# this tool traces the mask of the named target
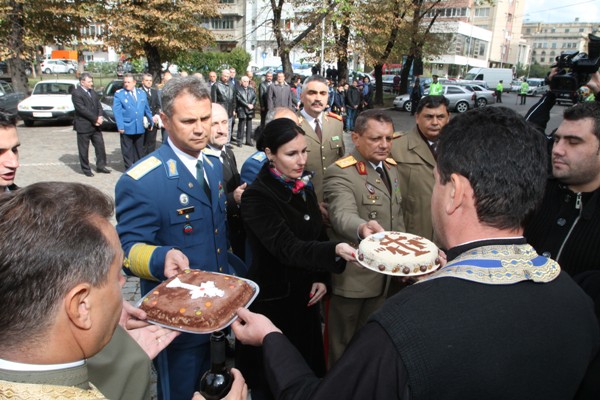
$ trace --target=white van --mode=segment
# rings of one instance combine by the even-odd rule
[[[473,68],[465,75],[464,80],[469,81],[484,81],[487,83],[487,87],[494,90],[501,79],[503,82],[503,91],[510,91],[510,84],[513,79],[513,73],[512,69],[506,68]]]

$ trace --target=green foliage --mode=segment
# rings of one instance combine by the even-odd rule
[[[117,67],[118,62],[96,62],[90,61],[85,64],[85,71],[95,74],[103,74],[101,75],[115,74]]]
[[[550,66],[548,66],[540,65],[539,63],[535,62],[530,67],[528,77],[531,78],[544,78],[550,70]]]
[[[131,60],[132,68],[132,72],[135,73],[142,73],[146,70],[147,64],[146,60],[143,58],[136,58],[138,59],[133,59]]]
[[[234,67],[240,75],[245,71],[251,59],[251,55],[241,48],[236,48],[229,52],[210,52],[190,51],[179,54],[172,62],[177,64],[180,70],[184,70],[191,73],[200,72],[206,76],[209,71],[218,71],[227,68]]]

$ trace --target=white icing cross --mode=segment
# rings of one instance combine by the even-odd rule
[[[179,278],[174,278],[166,287],[173,288],[181,288],[186,289],[190,291],[191,299],[196,299],[202,297],[224,297],[224,291],[217,288],[213,281],[202,282],[200,286],[197,286],[181,282]]]

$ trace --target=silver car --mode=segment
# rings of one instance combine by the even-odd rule
[[[476,99],[475,103],[477,108],[484,107],[488,104],[492,104],[496,102],[496,96],[495,92],[485,88],[479,85],[471,84],[462,84],[459,86],[464,86],[468,89],[472,91],[476,94]]]
[[[471,108],[476,107],[476,97],[475,92],[472,88],[465,86],[450,84],[452,85],[443,85],[443,94],[449,101],[449,110],[455,110],[460,113],[466,112]],[[398,109],[402,109],[408,112],[412,111],[412,102],[409,94],[405,94],[396,97],[393,103],[394,107]],[[423,95],[428,95],[429,91],[427,88]]]
[[[527,80],[528,86],[529,84],[529,89],[527,93],[528,96],[533,96],[542,95],[546,93],[549,89],[548,85],[546,85],[545,80],[546,79],[538,78],[531,78]]]

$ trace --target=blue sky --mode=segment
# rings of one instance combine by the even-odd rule
[[[598,22],[600,25],[600,0],[564,0],[560,1],[552,0],[519,0],[526,2],[525,7],[525,12],[524,21],[561,22],[572,22],[578,17],[580,22]]]

